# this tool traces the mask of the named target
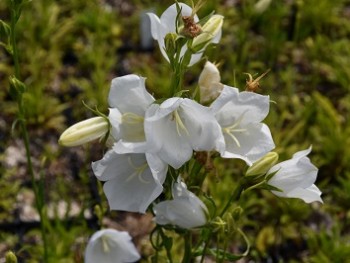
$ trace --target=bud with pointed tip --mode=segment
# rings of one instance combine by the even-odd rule
[[[264,156],[255,162],[254,162],[252,166],[249,167],[246,173],[246,176],[254,176],[266,174],[270,169],[273,166],[277,163],[279,155],[275,152],[269,152]]]
[[[195,37],[193,40],[191,47],[192,52],[196,53],[197,52],[203,50],[209,43],[213,42],[214,38],[220,38],[221,34],[221,31],[224,17],[220,15],[214,15],[203,25],[202,29],[202,33]]]
[[[16,256],[12,251],[8,251],[6,254],[5,258],[5,262],[8,263],[17,263],[18,261]]]
[[[103,137],[108,132],[109,128],[109,124],[105,117],[94,117],[89,119],[88,119],[75,124],[67,129],[63,132],[59,139],[59,144],[63,146],[71,147],[81,145],[99,138]]]

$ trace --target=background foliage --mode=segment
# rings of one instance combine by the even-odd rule
[[[251,192],[243,197],[242,207],[244,212],[238,223],[247,233],[252,246],[251,254],[243,261],[268,262],[349,262],[350,252],[350,38],[350,2],[346,0],[295,0],[273,1],[265,11],[259,12],[255,9],[256,1],[208,0],[198,15],[203,16],[214,10],[225,17],[222,40],[219,45],[208,50],[205,57],[221,64],[222,83],[244,89],[246,78],[245,71],[257,76],[271,68],[270,73],[262,79],[260,93],[269,94],[273,102],[267,122],[273,135],[281,160],[289,159],[293,153],[313,145],[312,160],[320,169],[317,184],[323,193],[324,205],[315,204],[307,205],[301,201],[280,199],[267,192]],[[140,18],[146,9],[161,14],[173,1],[73,0],[35,0],[26,5],[19,23],[18,38],[22,79],[29,88],[25,98],[35,170],[45,178],[45,196],[49,217],[50,257],[53,262],[83,262],[83,252],[87,239],[100,225],[129,230],[147,262],[152,251],[146,242],[152,223],[149,216],[112,212],[101,216],[107,209],[106,201],[90,169],[90,162],[101,158],[103,149],[97,144],[67,150],[57,145],[59,134],[68,126],[93,115],[83,106],[82,101],[92,107],[97,106],[101,112],[107,112],[107,97],[111,78],[131,73],[147,77],[147,88],[157,96],[165,93],[169,83],[170,70],[157,48],[141,47]],[[33,205],[33,195],[25,166],[24,149],[16,128],[11,128],[15,120],[16,104],[9,95],[8,75],[13,74],[12,60],[4,48],[0,47],[0,260],[8,249],[14,250],[22,262],[39,262],[42,251],[36,214]],[[217,163],[206,183],[206,191],[219,202],[229,196],[244,168],[244,164],[236,160],[225,160]],[[186,82],[189,87],[196,87],[197,79],[205,60],[192,67],[186,75]],[[9,21],[8,1],[0,1],[0,19]],[[232,251],[245,250],[239,236],[232,236]]]

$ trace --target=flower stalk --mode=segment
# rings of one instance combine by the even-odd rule
[[[47,222],[46,213],[45,215],[44,208],[43,182],[43,178],[41,175],[39,184],[36,180],[31,157],[31,152],[30,145],[29,136],[26,123],[25,110],[23,98],[23,94],[24,90],[16,89],[16,97],[18,108],[17,117],[19,126],[22,136],[25,148],[27,165],[28,172],[29,172],[33,189],[35,196],[35,202],[36,208],[39,214],[40,220],[40,226],[44,252],[43,259],[44,257],[44,262],[48,262],[48,245],[45,226]],[[15,79],[18,80],[20,79],[20,75],[19,58],[17,45],[16,40],[16,26],[20,16],[21,3],[15,1],[11,1],[11,21],[10,25],[11,29],[10,37],[11,53],[14,63]]]

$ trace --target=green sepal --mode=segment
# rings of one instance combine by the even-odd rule
[[[0,40],[3,39],[7,38],[9,39],[11,35],[11,29],[9,25],[7,23],[0,19]]]
[[[15,77],[16,76],[10,76],[9,79],[10,87],[9,92],[12,98],[17,99],[19,95],[24,93],[27,89],[26,85]]]
[[[240,259],[244,257],[246,255],[236,255],[218,248],[210,248],[206,250],[206,254],[209,255],[222,258],[225,254],[225,259],[232,261],[235,261]],[[203,249],[201,248],[197,250],[193,253],[193,255],[194,257],[201,256],[203,252]]]
[[[272,191],[282,192],[284,191],[278,188],[273,186],[266,183],[267,184],[264,184],[260,186],[259,185],[259,189],[262,189]]]
[[[179,27],[180,22],[178,21],[180,21],[179,17],[180,19],[182,9],[179,4],[178,1],[175,1],[177,12],[176,21],[175,19],[176,23],[176,33],[179,34],[179,30],[178,30],[180,26]]]
[[[181,90],[174,94],[174,97],[182,97],[184,93],[185,94],[189,92],[189,90]]]
[[[267,181],[268,181],[280,170],[278,170],[272,173],[266,174],[265,179]]]

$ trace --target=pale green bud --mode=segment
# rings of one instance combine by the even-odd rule
[[[95,117],[88,119],[75,124],[67,129],[63,132],[59,139],[59,143],[60,145],[69,147],[81,145],[94,140],[100,138],[105,135],[108,131],[109,127],[109,123],[105,118],[101,117]]]
[[[6,253],[5,260],[6,263],[17,263],[18,261],[17,262],[17,257],[15,255],[12,251],[10,251]]]
[[[176,41],[178,37],[179,36],[175,33],[169,33],[165,36],[164,41],[165,45],[165,49],[167,53],[174,54],[176,50]]]
[[[259,0],[254,6],[254,11],[259,14],[260,14],[266,11],[267,9],[270,5],[272,1],[273,0]]]
[[[220,15],[214,15],[203,25],[202,29],[202,33],[197,36],[194,38],[192,43],[191,48],[193,52],[197,52],[203,49],[208,44],[209,44],[222,28],[223,22],[224,17]]]
[[[17,98],[18,95],[24,93],[26,90],[26,85],[15,77],[16,76],[10,76],[9,79],[10,87],[10,91],[9,89],[10,94],[13,98]]]
[[[272,166],[273,166],[277,163],[279,155],[275,152],[270,152],[258,160],[251,166],[248,169],[246,173],[246,176],[253,176],[262,175],[268,172]]]

